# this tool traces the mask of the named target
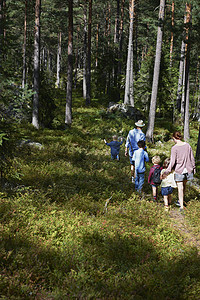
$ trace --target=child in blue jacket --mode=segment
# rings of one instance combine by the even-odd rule
[[[121,146],[123,142],[123,138],[121,138],[121,142],[118,141],[118,139],[117,135],[114,135],[113,137],[113,141],[112,141],[108,143],[107,142],[105,138],[104,141],[107,146],[110,146],[111,150],[111,159],[117,159],[119,162],[120,158],[119,156],[120,146]]]
[[[137,144],[139,148],[139,149],[135,151],[133,155],[133,159],[135,162],[135,190],[139,192],[141,192],[144,182],[145,174],[145,170],[146,170],[145,166],[145,162],[148,162],[149,160],[148,153],[144,150],[145,148],[145,142],[144,140],[140,140]]]

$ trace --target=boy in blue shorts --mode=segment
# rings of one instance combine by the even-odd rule
[[[135,190],[139,192],[141,192],[144,182],[145,172],[146,168],[145,167],[145,162],[148,162],[149,160],[148,154],[145,150],[144,152],[145,146],[145,142],[144,140],[140,140],[137,144],[139,148],[139,149],[135,151],[133,155],[133,159],[135,163]]]
[[[123,138],[121,138],[121,142],[118,141],[118,139],[117,135],[114,135],[113,137],[113,141],[112,141],[108,143],[107,142],[105,138],[104,141],[107,146],[110,146],[111,150],[111,158],[112,160],[117,159],[118,162],[120,159],[119,153],[120,149],[120,145],[121,146],[123,142]]]

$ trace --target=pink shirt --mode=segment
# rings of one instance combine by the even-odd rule
[[[172,172],[170,171],[175,168],[175,172],[179,174],[182,174],[184,169],[186,168],[188,173],[192,173],[195,168],[195,161],[193,153],[191,146],[187,143],[186,143],[182,145],[175,145],[171,148],[171,152],[170,163],[167,169],[166,168],[166,173]]]

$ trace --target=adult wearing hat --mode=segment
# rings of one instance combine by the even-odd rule
[[[135,170],[134,161],[132,158],[135,151],[139,148],[137,144],[139,142],[137,141],[144,140],[145,142],[146,138],[145,135],[142,131],[142,129],[145,125],[143,121],[144,120],[138,120],[135,124],[136,126],[137,127],[129,131],[126,141],[125,148],[125,156],[129,156],[131,167],[131,177],[133,184],[135,181]]]

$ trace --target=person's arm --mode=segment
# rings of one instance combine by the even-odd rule
[[[193,167],[193,172],[195,175],[196,171],[195,161],[193,153],[191,146],[190,147],[190,157]]]
[[[171,150],[170,163],[168,167],[165,171],[164,174],[168,175],[172,170],[176,162],[176,151],[174,147],[174,145]]]
[[[149,162],[149,159],[148,154],[145,150],[144,155],[144,157],[146,162]]]

